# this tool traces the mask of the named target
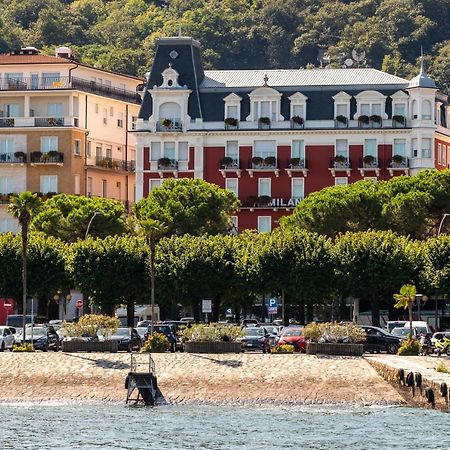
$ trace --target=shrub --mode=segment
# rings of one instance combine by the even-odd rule
[[[418,340],[414,339],[405,339],[401,344],[398,350],[398,355],[411,356],[415,356],[419,355],[420,349],[420,344]]]
[[[348,120],[347,117],[346,117],[342,115],[337,115],[339,116],[335,116],[337,117],[335,118],[337,122],[339,122],[343,124],[347,124]]]
[[[100,329],[103,336],[108,336],[116,332],[120,324],[119,318],[96,314],[86,314],[81,317],[77,323],[70,323],[64,322],[62,328],[62,335],[77,338],[84,337],[93,337],[98,336]]]
[[[24,343],[21,345],[14,345],[13,348],[13,352],[33,352],[35,351],[33,345],[30,343]]]
[[[292,122],[297,123],[295,124],[302,125],[304,123],[304,119],[302,117],[298,116],[295,116],[291,117]]]
[[[438,372],[443,373],[450,373],[450,371],[445,365],[443,362],[441,362],[436,366],[435,370]]]
[[[261,124],[270,125],[271,121],[269,117],[260,117],[258,120]]]
[[[208,324],[194,324],[189,328],[185,328],[180,331],[179,334],[183,339],[193,342],[224,342],[222,341],[236,342],[238,338],[242,337],[244,334],[242,330],[239,326],[232,326],[215,323]]]
[[[337,324],[335,323],[318,323],[312,322],[305,327],[302,334],[305,338],[313,342],[318,342],[323,341],[336,343],[346,341],[344,342],[355,343],[362,342],[365,340],[366,336],[365,332],[358,326],[352,323]]]
[[[158,159],[158,166],[163,167],[170,167],[171,163],[171,160],[169,158],[165,157]]]
[[[139,351],[142,353],[149,353],[147,352],[156,353],[162,353],[170,349],[170,343],[168,339],[165,335],[161,333],[156,332],[150,335]]]
[[[230,117],[226,117],[224,121],[226,125],[233,126],[237,126],[238,122],[238,120],[234,118]]]
[[[274,353],[293,353],[294,351],[294,346],[290,344],[283,344],[273,347],[271,351]]]

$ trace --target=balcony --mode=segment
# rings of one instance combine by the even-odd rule
[[[162,119],[161,121],[156,124],[156,131],[161,132],[181,132],[182,130],[182,123],[180,119]]]
[[[238,119],[232,118],[233,117],[229,117],[224,120],[225,131],[226,130],[230,130],[228,131],[234,130],[238,130],[239,128],[239,123]]]
[[[307,160],[304,158],[290,158],[287,163],[286,170],[287,173],[290,178],[294,172],[302,172],[303,176],[307,177],[308,170],[307,165]]]
[[[335,158],[330,159],[330,164],[329,169],[333,177],[335,177],[337,172],[345,172],[349,177],[351,173],[351,165],[350,160],[346,157],[340,155],[336,155]]]
[[[370,171],[375,172],[378,177],[380,174],[380,170],[379,163],[377,158],[371,155],[366,155],[365,157],[360,159],[359,162],[359,168],[358,168],[362,177],[364,177],[366,172]]]
[[[240,160],[236,158],[227,157],[223,157],[221,161],[219,170],[224,178],[226,177],[226,173],[235,173],[237,177],[241,177]]]
[[[290,120],[290,127],[293,129],[304,129],[304,119],[301,117],[297,116],[293,116]]]
[[[358,118],[358,128],[383,128],[383,121],[381,116],[377,115],[373,115],[369,116],[365,115],[360,115]]]
[[[279,171],[277,158],[274,156],[268,156],[264,158],[256,156],[249,162],[249,167],[247,171],[252,179],[253,177],[253,172],[273,172],[277,178],[279,175]]]
[[[39,127],[49,127],[60,126],[64,126],[64,118],[62,117],[48,117],[46,118],[34,118],[34,126]]]
[[[175,178],[179,177],[178,176],[178,161],[173,159],[165,158],[160,158],[157,162],[158,172],[160,177],[163,178],[164,174],[167,173],[172,173]]]
[[[14,154],[10,153],[6,153],[0,154],[0,164],[22,164],[26,163],[26,154],[23,152],[15,152]]]
[[[57,151],[51,151],[44,153],[39,151],[35,151],[30,153],[30,161],[31,165],[55,165],[62,166],[64,161],[64,153]]]
[[[43,77],[23,78],[19,80],[4,80],[0,85],[0,91],[19,91],[42,90],[60,90],[75,89],[100,95],[137,104],[141,104],[141,98],[137,92],[127,90],[110,86],[105,84],[99,84],[93,81],[83,79],[74,77],[70,78],[66,77],[49,78]]]
[[[79,127],[79,119],[75,117],[15,117],[13,118],[0,118],[0,127],[3,128],[9,127],[13,128],[26,127]]]
[[[394,155],[392,158],[391,162],[389,164],[388,170],[390,175],[394,177],[394,173],[399,172],[403,172],[406,176],[409,172],[409,159],[400,155]]]
[[[123,160],[105,157],[106,158],[100,157],[96,157],[95,162],[95,166],[100,167],[104,169],[124,171],[134,172],[135,168],[135,161],[132,160],[127,162]]]

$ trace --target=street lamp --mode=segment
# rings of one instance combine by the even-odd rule
[[[450,216],[450,213],[444,213],[440,223],[437,235],[439,238],[439,234],[440,235],[443,224],[446,218]]]
[[[95,211],[90,220],[87,227],[85,235],[85,239],[86,241],[90,228],[91,224],[93,220],[97,215],[101,215],[102,213],[98,211]]]

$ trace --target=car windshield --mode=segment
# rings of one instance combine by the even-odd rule
[[[154,328],[154,332],[155,331],[163,333],[171,333],[171,328],[168,326],[155,326]],[[150,328],[152,327],[149,327],[148,330],[150,333]]]
[[[128,328],[120,328],[112,335],[117,336],[126,336],[130,334]]]
[[[395,336],[405,336],[409,334],[410,332],[409,327],[408,329],[397,327],[392,330],[391,334]]]
[[[287,328],[287,329],[283,331],[282,335],[285,336],[301,336],[302,330],[303,329],[297,328]]]
[[[264,329],[260,328],[248,328],[245,330],[245,334],[248,336],[263,336],[264,334]]]
[[[26,337],[31,337],[32,333],[33,335],[33,337],[42,336],[43,336],[47,335],[47,329],[45,328],[34,328],[30,327],[26,329]]]

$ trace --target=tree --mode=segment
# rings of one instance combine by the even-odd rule
[[[95,218],[92,222],[89,232],[91,236],[103,238],[109,235],[123,234],[127,232],[125,208],[121,202],[101,197],[89,197],[64,194],[58,194],[45,201],[39,211],[34,217],[32,223],[33,229],[37,230],[49,235],[57,237],[67,242],[74,242],[78,239],[84,239],[87,227],[94,213],[98,212]]]
[[[372,310],[372,323],[377,327],[380,323],[380,304],[389,305],[388,300],[405,284],[417,278],[419,270],[420,254],[420,248],[418,244],[403,236],[399,236],[390,231],[366,231],[368,232],[348,233],[339,236],[336,240],[333,248],[334,253],[337,281],[341,290],[345,290],[352,296],[369,302]]]
[[[410,326],[410,339],[412,339],[412,310],[415,299],[416,293],[416,289],[415,285],[410,284],[406,284],[401,287],[400,293],[392,295],[397,302],[394,306],[398,308],[408,309]]]
[[[234,194],[228,190],[222,189],[215,185],[199,179],[180,179],[170,178],[165,180],[161,187],[153,189],[148,196],[134,205],[134,211],[138,222],[153,220],[168,228],[166,235],[181,235],[187,233],[193,235],[227,233],[231,228],[231,214],[239,207],[239,202]]]
[[[426,280],[428,289],[450,298],[450,234],[442,234],[438,237],[430,239],[425,242],[423,248],[423,258],[424,262],[423,267],[423,278]]]
[[[18,195],[11,196],[8,210],[13,217],[17,218],[21,229],[22,251],[22,298],[23,320],[23,335],[25,338],[26,314],[27,281],[27,258],[28,234],[29,226],[34,215],[40,206],[41,202],[37,195],[27,191],[26,191]]]

